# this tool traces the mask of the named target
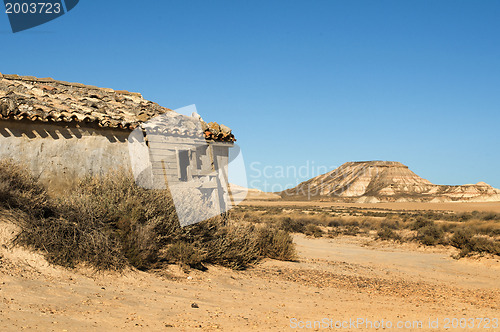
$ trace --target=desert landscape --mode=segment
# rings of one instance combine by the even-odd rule
[[[140,94],[54,80],[3,74],[0,81],[1,108],[0,191],[0,327],[4,331],[34,330],[51,331],[133,330],[160,331],[223,330],[228,331],[326,329],[361,330],[402,328],[410,330],[497,328],[500,315],[500,191],[483,182],[453,186],[434,184],[411,171],[407,165],[393,161],[349,162],[282,192],[267,192],[228,184],[229,151],[236,140],[230,128],[213,122],[205,123],[195,111],[188,117],[144,99]],[[140,171],[121,166],[130,164],[129,141],[139,143],[130,151],[144,151],[134,159]],[[144,121],[154,116],[167,118],[161,125],[143,125]],[[233,201],[242,203],[227,210]]]
[[[7,331],[30,330],[59,331],[126,330],[171,331],[231,331],[254,330],[272,331],[335,328],[345,330],[367,330],[399,325],[410,331],[451,328],[466,331],[479,323],[496,331],[500,310],[500,264],[499,247],[500,223],[500,202],[438,203],[406,202],[364,203],[282,200],[268,194],[261,199],[254,195],[230,212],[231,224],[253,224],[258,228],[270,225],[291,234],[295,253],[293,257],[262,258],[242,268],[234,268],[203,262],[203,269],[185,257],[180,257],[177,264],[157,264],[146,269],[127,266],[120,271],[96,270],[84,262],[70,269],[48,262],[44,250],[34,250],[14,244],[16,236],[22,231],[11,215],[5,213],[0,224],[0,265],[1,329]],[[469,231],[467,242],[459,244],[455,234],[465,230]],[[489,242],[473,242],[479,238]]]
[[[267,259],[243,272],[211,265],[205,272],[194,269],[186,270],[174,265],[164,269],[143,272],[129,269],[120,273],[97,273],[87,269],[70,270],[48,264],[42,255],[11,246],[9,241],[17,231],[12,225],[1,222],[1,329],[7,331],[39,329],[49,331],[128,330],[142,329],[155,331],[166,330],[290,330],[295,319],[306,322],[330,318],[336,321],[362,318],[367,321],[401,321],[407,324],[423,324],[422,328],[412,325],[408,330],[432,330],[427,325],[428,319],[439,319],[442,325],[445,318],[481,317],[499,318],[500,291],[498,281],[500,270],[500,257],[471,257],[458,260],[451,257],[459,252],[456,248],[423,246],[413,243],[397,243],[375,240],[367,236],[340,235],[333,238],[294,234],[294,242],[297,247],[297,260],[290,262]]]
[[[500,120],[500,1],[397,1],[393,0],[253,1],[154,1],[4,0],[5,12],[0,13],[2,44],[0,75],[0,332],[37,331],[65,332],[166,331],[500,331],[500,137],[498,127]]]
[[[289,199],[308,200],[322,198],[331,201],[337,201],[363,203],[396,202],[422,202],[426,203],[465,202],[477,202],[500,201],[500,190],[482,182],[475,184],[453,185],[436,185],[412,172],[409,167],[399,162],[389,161],[362,161],[360,162],[348,162],[331,171],[303,182],[293,188],[288,189],[280,193],[282,197]]]

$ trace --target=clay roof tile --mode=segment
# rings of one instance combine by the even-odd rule
[[[139,125],[159,115],[168,113],[173,111],[152,102],[144,99],[140,93],[131,92],[62,81],[58,81],[51,78],[38,78],[31,76],[8,75],[0,73],[0,119],[11,119],[20,120],[25,118],[34,121],[49,122],[47,121],[60,122],[96,123],[102,128],[115,128],[125,130],[133,130]],[[214,122],[206,123],[202,121],[201,125],[207,139],[231,142],[235,140],[229,128]],[[192,135],[192,127],[185,130],[175,130],[176,135]]]

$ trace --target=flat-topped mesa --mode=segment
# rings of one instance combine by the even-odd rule
[[[377,161],[368,161],[346,162],[334,170],[301,183],[292,189],[282,192],[283,197],[303,196],[312,197],[328,197],[332,199],[351,202],[406,201],[437,201],[484,200],[500,199],[500,190],[494,188],[483,182],[473,185],[448,186],[444,185],[436,185],[412,172],[407,166],[399,162],[375,160]]]
[[[386,167],[398,167],[407,168],[409,167],[399,162],[393,161],[388,161],[376,160],[374,161],[361,161],[347,162],[345,163],[340,167],[345,166],[356,166],[363,165],[367,166]]]

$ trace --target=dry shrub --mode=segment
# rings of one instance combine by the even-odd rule
[[[114,172],[105,177],[90,177],[83,180],[75,191],[69,196],[58,200],[60,213],[68,220],[80,225],[95,225],[104,233],[108,233],[110,239],[119,244],[122,254],[131,265],[139,269],[146,269],[150,267],[157,261],[159,248],[180,229],[171,196],[166,191],[158,190],[149,190],[141,188],[135,185],[133,178],[124,172]]]
[[[253,227],[245,224],[235,223],[224,224],[222,218],[216,218],[193,225],[191,230],[186,230],[193,235],[185,238],[191,240],[199,252],[205,256],[204,262],[208,263],[221,265],[235,269],[244,269],[261,258],[254,237],[254,231]]]
[[[477,219],[472,219],[463,224],[463,226],[465,226],[469,229],[476,233],[480,234],[487,235],[494,237],[500,235],[500,223],[496,220],[490,220],[486,221]]]
[[[330,221],[329,220],[328,226],[331,227],[338,227],[344,224],[342,220],[340,219],[334,219]]]
[[[184,228],[180,227],[172,199],[168,191],[143,189],[135,185],[133,178],[127,172],[113,172],[104,177],[90,177],[83,179],[75,190],[65,197],[49,198],[37,181],[14,168],[3,169],[0,181],[0,194],[4,195],[3,208],[20,210],[25,215],[17,221],[22,228],[15,243],[43,251],[50,262],[71,268],[82,262],[98,269],[121,269],[129,265],[143,270],[160,267],[162,263],[179,263],[186,266],[203,269],[203,263],[217,264],[237,269],[243,269],[264,257],[280,259],[294,259],[293,242],[288,232],[267,225],[256,230],[254,226],[245,223],[227,222],[226,218],[217,217]]]
[[[294,260],[296,257],[295,248],[292,237],[289,232],[279,229],[277,229],[269,225],[264,226],[257,231],[257,246],[262,256],[275,259],[282,260]]]
[[[22,230],[15,239],[15,243],[23,245],[43,251],[47,260],[52,263],[68,267],[73,267],[79,263],[86,263],[97,269],[122,269],[126,264],[126,260],[121,253],[119,239],[115,236],[111,230],[106,230],[100,225],[88,223],[80,224],[66,220],[62,218],[35,218],[26,216],[18,221]]]
[[[497,241],[482,237],[478,237],[470,230],[465,229],[461,229],[454,233],[450,240],[450,244],[460,250],[459,256],[462,257],[467,255],[473,252],[484,253],[488,253],[496,255],[500,255],[500,243]]]
[[[388,227],[383,227],[383,228],[377,231],[377,238],[381,240],[386,240],[386,241],[390,240],[399,241],[401,240],[401,237],[392,229]]]
[[[172,244],[165,250],[161,256],[169,263],[179,263],[181,266],[186,267],[198,268],[204,270],[204,266],[201,264],[204,260],[204,256],[197,250],[193,244],[182,241],[180,241]]]
[[[16,164],[9,160],[0,160],[0,207],[6,209],[11,209],[23,211],[29,215],[36,217],[48,217],[52,215],[52,210],[49,204],[48,196],[45,190],[31,174],[26,168]]]
[[[460,230],[467,230],[471,235],[465,244],[451,244],[463,249],[465,253],[478,252],[499,253],[500,214],[487,212],[473,212],[459,213],[435,211],[399,211],[381,212],[365,211],[361,209],[342,209],[321,210],[322,214],[305,214],[302,207],[291,207],[285,212],[281,209],[260,206],[258,207],[245,207],[245,214],[241,216],[243,221],[252,222],[256,220],[248,216],[248,211],[259,212],[259,216],[266,215],[257,222],[274,224],[278,228],[286,231],[304,233],[311,236],[318,236],[322,234],[320,226],[325,226],[328,230],[327,237],[335,237],[341,235],[376,234],[376,239],[387,240],[393,240],[401,242],[414,241],[430,246],[439,244],[448,245],[454,237],[457,242],[459,235],[455,234]]]
[[[186,234],[182,235],[183,240],[188,241],[202,254],[204,263],[216,264],[236,269],[244,269],[264,257],[283,260],[293,260],[295,256],[293,240],[289,233],[279,229],[269,224],[255,225],[232,221],[224,222],[223,219],[218,217],[194,225],[189,228],[185,228]]]
[[[305,226],[305,230],[304,233],[309,236],[320,237],[322,237],[323,233],[323,232],[321,229],[321,228],[314,224],[309,224]]]
[[[81,181],[77,188],[67,196],[53,199],[51,202],[53,218],[28,217],[19,222],[22,230],[16,240],[17,243],[45,251],[48,261],[71,268],[79,263],[86,263],[98,269],[120,269],[129,264],[140,269],[146,269],[156,262],[158,249],[163,241],[179,229],[177,218],[169,197],[165,192],[147,190],[135,186],[132,178],[123,172],[114,172],[105,177],[90,177]]]
[[[472,240],[472,251],[474,251],[480,253],[487,253],[500,256],[500,243],[497,241],[493,240],[483,237],[474,237]]]
[[[425,245],[430,246],[438,244],[442,244],[444,243],[444,239],[443,238],[444,234],[442,230],[436,226],[432,221],[431,223],[426,226],[423,227],[418,229],[417,233],[416,238],[419,242]]]
[[[278,221],[278,228],[291,233],[304,233],[305,231],[305,225],[303,221],[302,220],[294,219],[296,218],[293,219],[289,217],[285,217]]]
[[[418,216],[414,222],[410,227],[411,230],[419,230],[422,228],[434,225],[434,222],[421,216]]]
[[[343,235],[356,236],[361,233],[362,233],[361,229],[358,227],[353,225],[349,225],[345,227],[346,228],[342,230],[342,233]]]
[[[383,221],[382,221],[379,227],[382,227],[382,229],[386,228],[389,229],[396,230],[400,228],[400,224],[398,220],[387,219]]]

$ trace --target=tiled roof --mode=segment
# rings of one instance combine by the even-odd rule
[[[156,116],[172,111],[153,102],[144,99],[141,94],[125,91],[120,91],[76,83],[57,81],[51,78],[38,78],[30,76],[6,75],[0,73],[0,119],[26,120],[48,122],[76,122],[81,126],[94,124],[100,127],[128,130],[132,130],[142,123]],[[202,126],[206,139],[221,141],[235,141],[234,137],[228,127],[214,123],[207,124],[202,121]]]

